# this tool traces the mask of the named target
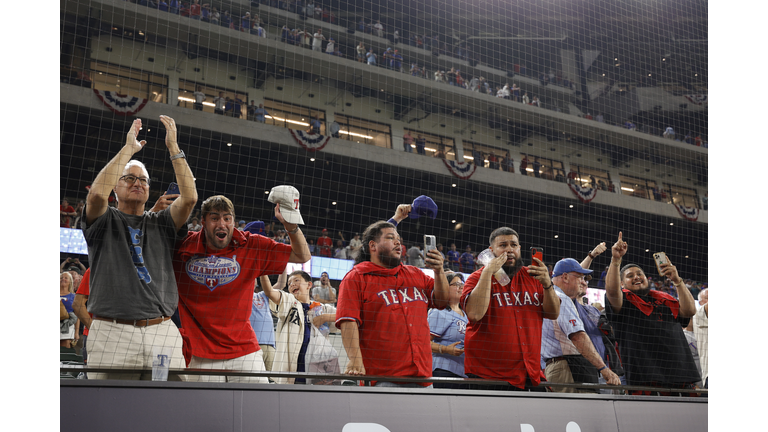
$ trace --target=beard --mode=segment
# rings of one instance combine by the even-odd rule
[[[521,260],[517,259],[515,259],[514,264],[510,265],[506,265],[506,262],[505,264],[502,268],[508,276],[509,276],[511,280],[516,274],[523,266],[523,264]]]
[[[645,288],[641,288],[637,289],[634,293],[637,295],[642,296],[647,296],[651,290],[651,288],[650,284]]]
[[[378,254],[380,261],[385,268],[391,269],[401,264],[401,259],[383,251],[380,251]]]

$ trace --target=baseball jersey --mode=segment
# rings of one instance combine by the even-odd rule
[[[258,345],[269,345],[275,348],[275,339],[274,324],[269,305],[269,299],[264,291],[254,294],[252,301],[252,308],[249,320],[257,339]]]
[[[82,279],[78,287],[76,294],[87,296],[91,295],[90,294],[90,268],[88,268],[83,275]],[[89,331],[88,327],[84,327],[83,334],[85,336],[89,335]],[[90,317],[93,315],[89,313]]]
[[[570,335],[580,331],[586,331],[575,305],[571,300],[559,287],[555,286],[555,291],[560,300],[560,312],[558,318],[554,321],[547,319],[543,319],[541,349],[541,356],[542,370],[546,360],[565,355],[580,355],[580,353],[570,339]]]
[[[232,359],[259,351],[258,341],[249,320],[252,312],[254,289],[254,279],[262,275],[280,274],[284,269],[292,251],[291,247],[250,232],[234,230],[231,242],[226,249],[218,251],[209,250],[204,243],[205,231],[191,232],[181,244],[176,254],[175,269],[179,291],[179,312],[184,332],[185,354],[208,359]]]
[[[432,309],[429,311],[428,320],[430,328],[430,333],[434,338],[434,342],[447,346],[459,341],[458,348],[464,348],[464,341],[468,320],[466,315],[461,315],[448,308],[444,309]],[[464,354],[459,356],[455,356],[448,354],[432,353],[433,359],[433,369],[440,369],[448,371],[465,378],[464,369]]]
[[[336,317],[337,327],[344,321],[356,321],[359,331],[359,343],[366,372],[370,375],[421,377],[431,377],[432,361],[429,324],[427,318],[429,308],[433,307],[434,280],[415,267],[399,265],[390,270],[367,261],[356,265],[347,274],[341,282]],[[426,387],[431,383],[419,383]]]
[[[323,256],[330,257],[331,253],[332,241],[330,237],[320,237],[317,241],[317,245],[320,250],[320,255]]]
[[[492,277],[491,295],[488,310],[479,322],[469,322],[465,338],[465,372],[489,379],[503,380],[518,388],[524,388],[527,375],[534,386],[538,385],[541,378],[540,358],[544,295],[543,288],[539,282],[528,274],[526,266],[518,271],[507,285],[501,286],[496,279]],[[463,289],[460,303],[465,311],[467,299],[477,284],[483,269],[481,268],[470,275]]]

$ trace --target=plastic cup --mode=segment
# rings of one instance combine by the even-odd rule
[[[153,347],[152,376],[152,381],[168,381],[169,366],[171,360],[172,348],[168,347]]]
[[[487,266],[490,261],[496,257],[491,249],[484,249],[478,256],[478,260],[482,265]],[[507,285],[510,281],[509,277],[503,269],[499,269],[494,275],[499,284],[503,285]]]

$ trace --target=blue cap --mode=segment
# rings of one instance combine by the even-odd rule
[[[421,195],[414,200],[412,204],[412,209],[408,217],[414,218],[418,218],[421,216],[427,216],[436,219],[438,209],[436,204],[429,196]]]
[[[579,262],[572,258],[566,258],[557,262],[554,268],[553,273],[553,277],[559,276],[565,273],[573,272],[577,272],[583,274],[591,274],[594,270],[585,269],[581,266]]]
[[[265,223],[262,221],[254,221],[249,223],[244,227],[244,231],[247,231],[253,234],[262,234],[262,236],[265,232]]]

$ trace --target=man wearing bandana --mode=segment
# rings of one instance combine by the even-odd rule
[[[618,342],[620,355],[626,372],[627,384],[635,386],[645,386],[690,389],[700,378],[682,329],[696,312],[694,299],[686,287],[675,266],[670,262],[661,266],[662,277],[668,277],[678,288],[679,300],[661,291],[651,290],[649,282],[644,272],[638,265],[628,264],[622,267],[622,259],[628,247],[620,231],[618,241],[612,246],[612,259],[606,278],[606,295],[605,308],[608,319],[613,326]],[[633,394],[651,394],[636,390]]]

